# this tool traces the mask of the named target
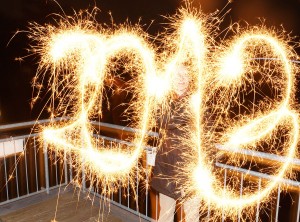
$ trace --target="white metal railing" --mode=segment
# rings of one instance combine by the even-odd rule
[[[58,164],[54,163],[50,165],[54,169],[55,177],[53,181],[49,179],[49,159],[50,161],[49,153],[46,147],[40,146],[38,139],[38,134],[30,134],[26,135],[18,136],[0,139],[0,143],[3,143],[7,141],[23,140],[24,152],[12,154],[6,157],[4,148],[4,157],[0,158],[0,204],[2,205],[43,192],[49,193],[49,190],[56,188],[62,185],[66,185],[68,182],[66,179],[59,181],[58,176]],[[56,155],[53,160],[57,162]],[[29,162],[28,158],[31,158]]]
[[[27,134],[23,135],[0,139],[0,143],[22,139],[24,142],[24,152],[11,155],[0,158],[0,206],[34,195],[44,192],[48,193],[52,189],[66,185],[72,182],[74,178],[71,160],[71,157],[65,154],[63,160],[59,160],[55,152],[48,149],[47,144],[42,144],[38,138],[38,134]],[[139,187],[140,181],[136,178],[135,193],[137,197],[132,196],[132,189],[129,185],[125,188],[119,187],[117,192],[109,197],[101,196],[101,192],[98,192],[97,188],[85,182],[84,170],[82,173],[82,183],[87,191],[90,193],[106,200],[113,204],[146,220],[151,221],[149,213],[150,205],[149,190]],[[297,206],[291,214],[294,214],[293,220],[288,221],[299,221],[300,207],[300,197],[299,193],[300,187],[300,182],[296,180],[286,179],[282,179],[278,187],[276,205],[272,210],[269,217],[270,221],[278,221],[280,212],[286,206],[280,206],[280,202],[282,185],[294,191],[294,201]],[[230,172],[237,172],[240,176],[240,191],[242,194],[244,180],[250,175],[257,179],[257,186],[260,190],[263,180],[271,180],[274,178],[270,175],[226,164],[216,161],[216,167],[222,168],[224,172],[224,186],[225,186]],[[281,162],[285,161],[285,157],[254,151],[241,150],[235,150],[243,155],[247,155],[268,162],[276,161]],[[127,133],[132,134],[138,131],[132,128],[97,122],[93,122],[94,125],[101,126],[101,130],[108,132]],[[0,126],[0,132],[4,132],[33,126],[37,121]],[[104,141],[125,146],[132,146],[132,144],[126,141],[101,135],[95,135],[100,141]],[[261,221],[261,203],[258,202],[255,217],[255,221]],[[292,165],[297,170],[300,166],[300,159],[294,159]],[[209,219],[211,215],[211,210],[208,210],[206,215],[204,215],[204,219]],[[217,149],[226,153],[226,148],[220,146],[216,146]],[[238,212],[238,221],[243,219],[242,213]],[[40,124],[46,124],[50,122],[49,120],[42,120]],[[158,207],[158,199],[155,197],[155,206],[156,210]],[[154,137],[159,136],[151,131],[150,136]],[[146,182],[149,181],[149,175],[146,175]],[[225,214],[221,221],[227,220]],[[150,150],[152,146],[144,148]],[[139,201],[141,199],[145,200],[143,202]]]

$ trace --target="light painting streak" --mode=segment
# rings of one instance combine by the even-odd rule
[[[235,217],[236,211],[245,209],[256,205],[257,201],[267,201],[269,196],[282,178],[289,176],[289,167],[292,160],[297,154],[297,148],[299,137],[299,126],[298,113],[293,109],[294,103],[293,98],[296,67],[290,62],[294,55],[292,51],[282,39],[263,28],[257,28],[245,31],[228,44],[216,44],[211,31],[212,27],[207,28],[207,22],[202,15],[182,10],[174,23],[175,31],[164,36],[158,36],[164,41],[163,50],[149,43],[149,37],[138,29],[123,27],[115,30],[97,29],[87,21],[78,21],[73,24],[61,22],[57,28],[52,26],[33,28],[33,37],[39,41],[41,58],[40,72],[51,70],[50,82],[54,99],[60,99],[58,108],[64,115],[71,106],[73,119],[64,124],[46,128],[43,132],[43,139],[53,145],[54,149],[74,153],[78,164],[83,160],[89,175],[95,175],[97,179],[106,184],[126,180],[128,173],[133,177],[132,171],[141,155],[147,140],[147,133],[155,124],[155,117],[160,106],[163,112],[168,112],[171,98],[175,87],[172,83],[176,67],[185,66],[192,81],[187,96],[181,100],[187,111],[181,115],[190,120],[190,125],[185,128],[186,135],[182,135],[182,146],[187,147],[186,159],[192,164],[187,164],[181,170],[190,179],[183,184],[184,192],[207,202],[200,210],[205,211],[208,203],[217,211],[221,209],[230,217]],[[131,105],[134,115],[134,127],[140,130],[131,141],[135,147],[129,151],[123,151],[116,147],[109,149],[97,146],[92,134],[93,130],[89,122],[94,116],[101,115],[104,81],[113,77],[110,71],[114,66],[112,59],[126,57],[130,62],[120,64],[134,74],[131,89],[137,99]],[[242,194],[232,186],[225,186],[213,167],[213,154],[212,150],[216,143],[222,144],[229,149],[245,148],[250,149],[257,149],[262,141],[267,141],[269,150],[276,151],[276,141],[281,140],[278,135],[279,127],[286,129],[288,138],[283,143],[284,153],[288,160],[273,173],[276,179],[265,184],[261,190],[246,189]],[[256,73],[261,74],[263,80],[268,80],[275,92],[272,99],[262,100],[248,109],[248,115],[236,110],[232,118],[232,104],[244,105],[238,102],[250,86],[255,95]],[[265,58],[274,58],[261,64],[254,59],[258,56]],[[215,116],[213,123],[208,123],[208,116]],[[239,161],[232,158],[230,162],[239,165]],[[276,71],[280,74],[276,79]],[[217,212],[215,217],[221,217]]]
[[[132,59],[139,61],[139,65],[134,65],[138,71],[139,75],[134,77],[136,84],[144,88],[150,87],[145,84],[145,80],[151,79],[155,78],[154,64],[152,64],[154,54],[152,50],[140,36],[133,32],[121,30],[117,34],[110,36],[103,33],[96,34],[93,30],[85,30],[75,26],[68,29],[56,30],[50,33],[45,43],[46,47],[43,49],[41,69],[51,70],[52,85],[53,97],[57,97],[55,94],[58,92],[58,97],[61,93],[57,89],[63,87],[72,87],[71,91],[67,91],[69,95],[61,99],[60,103],[65,104],[71,103],[74,114],[72,120],[62,125],[50,127],[43,130],[43,139],[49,143],[55,145],[54,149],[74,153],[77,159],[76,163],[80,165],[80,161],[84,161],[84,167],[93,181],[91,174],[96,175],[97,179],[108,184],[126,180],[128,176],[132,171],[142,153],[146,140],[145,138],[147,133],[152,127],[151,122],[153,117],[154,103],[153,95],[140,90],[136,93],[137,95],[138,112],[142,114],[135,119],[136,123],[135,127],[140,129],[139,133],[135,133],[135,138],[131,141],[134,145],[134,149],[130,150],[121,150],[119,146],[108,149],[106,146],[98,148],[92,134],[92,127],[89,122],[92,117],[96,115],[101,115],[101,103],[105,78],[109,78],[110,60],[115,57],[127,55]],[[70,81],[69,85],[64,86],[64,81]]]
[[[292,96],[294,89],[295,68],[291,61],[292,54],[289,48],[279,39],[262,29],[251,34],[251,30],[241,35],[232,41],[227,49],[222,52],[219,60],[216,67],[220,67],[220,70],[215,72],[216,86],[215,90],[217,91],[218,87],[222,88],[222,93],[226,94],[225,101],[218,101],[218,104],[213,104],[216,111],[215,115],[221,113],[223,116],[216,120],[221,122],[225,114],[229,114],[230,100],[236,100],[235,96],[240,94],[239,90],[243,91],[243,85],[247,82],[251,84],[255,81],[245,73],[252,71],[253,65],[251,66],[249,61],[253,60],[258,52],[253,49],[260,46],[260,53],[264,53],[265,58],[277,58],[271,63],[280,63],[282,67],[275,71],[284,74],[281,80],[283,95],[276,95],[272,104],[267,104],[271,101],[263,101],[260,105],[261,109],[255,112],[255,109],[251,110],[250,117],[244,116],[238,121],[230,120],[234,123],[229,124],[224,121],[224,130],[220,138],[216,138],[211,140],[224,145],[228,150],[242,148],[255,149],[259,142],[265,140],[269,141],[268,148],[276,152],[276,144],[269,139],[277,140],[274,131],[278,130],[279,125],[289,131],[284,146],[286,159],[285,163],[280,166],[273,175],[277,179],[267,182],[263,187],[263,189],[246,191],[241,195],[239,190],[235,190],[228,185],[224,186],[214,174],[211,162],[211,157],[207,156],[207,148],[203,147],[200,142],[210,137],[204,137],[201,129],[205,124],[205,119],[199,114],[199,110],[204,110],[205,103],[200,100],[195,100],[193,106],[200,107],[193,112],[195,126],[189,137],[190,145],[191,149],[198,147],[193,154],[198,153],[198,157],[194,164],[186,171],[191,177],[192,182],[186,186],[190,193],[193,193],[201,199],[210,204],[213,209],[220,212],[225,212],[226,217],[237,217],[237,209],[242,211],[248,207],[245,218],[251,218],[251,205],[253,208],[258,201],[262,202],[266,201],[272,192],[277,186],[281,179],[288,175],[291,162],[297,153],[297,147],[299,139],[299,121],[297,111],[293,110],[293,105]],[[272,81],[274,69],[262,74],[267,76]],[[238,165],[239,158],[228,161]],[[271,49],[266,53],[262,51],[268,47]],[[222,217],[217,213],[216,217]],[[237,116],[242,114],[236,113]]]

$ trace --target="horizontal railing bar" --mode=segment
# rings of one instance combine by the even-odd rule
[[[219,150],[226,151],[227,151],[231,153],[235,153],[250,156],[255,158],[259,158],[261,159],[260,162],[269,161],[269,162],[273,162],[275,161],[283,163],[287,161],[288,159],[287,157],[276,155],[277,154],[266,153],[258,151],[243,149],[232,149],[218,144],[214,146]],[[290,160],[292,167],[294,167],[300,169],[300,159],[292,158],[291,162]]]
[[[36,133],[32,134],[17,136],[12,136],[7,138],[1,139],[0,138],[0,142],[6,142],[20,139],[24,139],[37,136],[39,135],[39,133]]]
[[[96,134],[93,134],[93,136],[104,139],[105,140],[106,140],[122,144],[129,146],[135,146],[135,144],[131,142],[126,141],[114,138],[100,135]],[[152,146],[144,146],[144,150],[152,151],[154,147]]]
[[[60,121],[67,120],[70,118],[64,117],[57,117],[59,118],[49,119],[37,120],[24,122],[18,123],[8,124],[4,125],[0,125],[0,132],[15,130],[23,129],[28,128],[33,126],[47,124],[54,121]]]
[[[248,175],[264,179],[269,180],[278,180],[278,182],[286,185],[291,186],[295,189],[300,189],[300,182],[288,179],[283,178],[279,178],[279,179],[275,176],[262,173],[250,170],[249,170],[234,166],[217,162],[214,164],[218,167],[234,171]]]
[[[91,124],[94,125],[100,126],[102,130],[106,131],[110,131],[110,129],[112,129],[116,130],[120,132],[124,132],[135,133],[139,133],[142,131],[139,129],[137,129],[129,127],[117,125],[108,123],[93,121],[91,121]],[[157,132],[149,131],[147,133],[148,136],[157,137],[160,135]]]
[[[247,169],[242,168],[235,166],[224,164],[216,161],[216,166],[228,170],[232,173],[240,173],[244,175],[249,176],[247,180],[253,180],[260,179],[271,181],[277,181],[285,186],[289,189],[300,191],[300,182],[289,179],[283,178],[277,178],[276,176]],[[223,151],[227,152],[231,152],[255,158],[257,158],[261,161],[265,161],[265,163],[270,163],[275,161],[280,162],[285,162],[289,158],[273,154],[250,150],[242,149],[231,149],[227,147],[220,145],[216,145],[216,147],[220,153]],[[101,132],[109,132],[128,133],[132,134],[141,133],[141,130],[128,127],[122,126],[106,123],[91,121],[91,124],[97,127],[98,125]],[[46,124],[50,123],[54,121],[59,121],[70,120],[70,118],[54,118],[56,119],[48,120],[32,121],[28,122],[5,125],[0,127],[0,132],[7,130],[18,129],[34,126],[42,124]],[[99,194],[92,192],[96,195],[106,200],[108,200],[113,204],[144,219],[151,221],[151,218],[138,212],[138,211],[132,209],[119,203],[109,199]],[[134,143],[123,140],[101,135],[97,134],[92,135],[98,138],[101,138],[107,141],[112,141],[119,144],[123,144],[127,146],[135,146]],[[47,189],[43,189],[26,195],[2,202],[1,201],[0,206],[25,198],[38,194],[42,193],[47,192]],[[18,136],[13,136],[8,138],[0,139],[0,142],[13,141],[11,140],[23,139],[38,136],[41,134],[39,133],[34,133],[26,135]],[[292,164],[300,169],[300,159],[292,158]],[[149,131],[147,135],[153,137],[157,137],[160,135],[158,133]],[[67,185],[67,181],[65,183],[51,187],[50,186],[50,190],[57,188],[61,186]],[[152,150],[154,148],[151,146],[145,146],[144,149],[148,150]]]
[[[27,128],[32,127],[38,125],[48,124],[52,122],[64,121],[72,119],[69,117],[56,117],[58,118],[50,119],[38,120],[12,124],[0,125],[0,132],[15,130]],[[141,130],[125,126],[123,126],[107,123],[95,121],[91,121],[92,125],[101,127],[101,130],[109,132],[122,132],[135,133],[139,133],[142,131]],[[156,137],[158,137],[159,134],[155,132],[150,131],[146,134],[149,136]]]

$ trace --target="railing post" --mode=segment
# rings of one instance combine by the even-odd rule
[[[86,159],[82,158],[82,191],[85,192],[86,190],[86,184],[85,171],[85,167],[84,162],[85,164],[85,160]]]
[[[12,140],[14,145],[14,162],[15,174],[16,182],[17,194],[17,198],[21,197],[20,196],[19,193],[19,187],[18,172],[18,165],[17,167],[18,162],[17,160],[16,153],[15,140]]]
[[[6,191],[7,201],[10,199],[8,189],[8,177],[7,173],[6,158],[5,149],[3,149],[4,155],[4,159],[3,157],[4,163],[4,169],[5,181],[5,185]]]
[[[243,183],[244,177],[242,172],[241,177],[240,192],[240,199],[242,199],[243,187]],[[239,206],[238,213],[238,222],[240,222],[241,221],[242,213],[241,209]]]
[[[226,190],[226,186],[227,178],[227,169],[225,169],[224,172],[224,189],[223,187],[225,193]],[[223,209],[222,211],[222,222],[226,221],[225,220],[225,214]]]
[[[281,188],[279,184],[278,189],[277,193],[278,191],[277,197],[276,212],[275,222],[278,222],[278,216],[279,210],[280,198]]]
[[[82,159],[82,163],[81,167],[82,171],[82,191],[85,192],[86,190],[86,185],[85,170],[85,160],[83,156]],[[83,141],[83,135],[81,135],[81,139],[82,149],[85,149],[84,145],[85,145]]]
[[[260,205],[260,201],[257,201],[256,217],[256,222],[259,222],[259,213]],[[261,186],[261,178],[259,178],[259,182],[258,187],[259,192],[260,192]]]
[[[65,179],[64,180],[66,181],[64,181],[66,185],[68,182],[68,171],[67,166],[68,168],[67,163],[67,151],[65,148],[64,153],[64,175],[65,173],[64,177]]]
[[[39,189],[38,176],[38,170],[37,159],[37,155],[36,142],[36,138],[35,136],[33,137],[34,141],[34,155],[35,167],[35,171],[36,187],[36,191],[40,190]]]
[[[45,170],[45,174],[46,190],[47,194],[49,194],[49,172],[48,161],[48,157],[47,144],[45,141],[43,145],[44,157]]]
[[[23,143],[24,154],[25,166],[26,182],[27,195],[28,193],[29,195],[29,186],[28,182],[29,184],[28,180],[29,182],[28,176],[27,161],[27,155],[26,150],[27,152],[27,148],[26,144],[28,143],[29,139],[28,139],[26,143],[24,138]]]

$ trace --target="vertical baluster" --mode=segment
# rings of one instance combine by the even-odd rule
[[[146,204],[145,208],[146,206],[146,211],[145,213],[147,218],[148,216],[148,200],[149,202],[148,197],[149,182],[148,173],[148,171],[149,167],[146,159],[146,191],[145,189],[146,194],[145,192],[146,197],[146,201],[145,206]]]
[[[280,197],[281,189],[279,184],[278,189],[277,201],[276,208],[276,213],[275,222],[278,222],[278,217],[279,209]]]
[[[14,164],[15,168],[16,182],[17,194],[18,199],[19,197],[19,191],[18,176],[18,169],[17,164],[18,166],[17,162],[16,151],[15,140],[13,141],[14,147]]]
[[[225,169],[224,172],[224,193],[226,189],[227,172],[227,169]],[[224,210],[222,210],[222,222],[224,222],[225,219]]]
[[[258,199],[257,203],[256,218],[256,222],[259,222],[259,214],[260,202]],[[260,193],[261,185],[261,178],[259,178],[258,190]]]
[[[29,194],[29,190],[28,177],[27,161],[27,157],[26,154],[27,148],[25,146],[25,140],[23,140],[24,155],[25,164],[25,168],[26,182],[27,194]],[[28,143],[29,139],[28,137],[27,143]]]
[[[300,221],[299,220],[300,210],[300,194],[298,191],[298,201],[297,205],[298,203],[297,213],[296,222]]]
[[[44,153],[44,157],[45,171],[46,188],[47,195],[48,193],[49,195],[49,175],[48,160],[48,154],[47,145],[45,141],[44,144],[43,149]]]
[[[58,174],[58,163],[57,156],[57,152],[61,152],[59,151],[55,151],[54,154],[54,159],[55,171],[56,185],[60,184],[59,183]]]
[[[244,176],[243,178],[243,173],[241,174],[241,178],[240,193],[240,198],[242,198],[243,184]],[[238,212],[238,222],[240,222],[241,218],[241,210],[239,207]]]
[[[40,190],[39,189],[38,178],[38,168],[37,163],[37,159],[36,155],[37,157],[36,142],[36,137],[33,137],[34,142],[33,146],[34,144],[34,156],[35,166],[35,170],[36,186],[36,191]]]
[[[6,192],[7,200],[9,200],[10,199],[8,189],[8,180],[7,173],[6,158],[5,149],[3,145],[4,160],[4,164],[5,178],[5,182]]]

